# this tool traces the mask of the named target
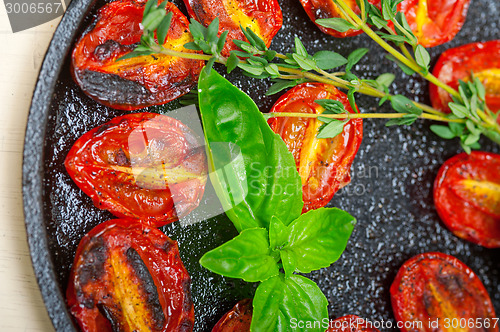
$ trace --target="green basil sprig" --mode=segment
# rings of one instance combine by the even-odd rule
[[[251,332],[267,331],[271,332],[290,331],[292,321],[314,321],[323,322],[328,320],[327,299],[314,282],[296,273],[307,273],[330,265],[339,259],[346,246],[355,224],[355,219],[346,212],[335,208],[320,208],[301,215],[303,204],[300,178],[292,155],[281,138],[272,131],[254,102],[246,95],[213,70],[209,74],[203,69],[198,84],[200,109],[211,168],[211,180],[222,203],[228,209],[227,214],[240,233],[233,239],[203,255],[199,264],[214,272],[232,278],[239,278],[249,282],[259,282],[253,301],[254,312],[251,324]],[[307,331],[322,331],[318,328]]]
[[[228,216],[239,232],[248,228],[263,227],[267,228],[272,216],[278,216],[286,225],[300,215],[303,206],[301,186],[301,180],[296,170],[294,160],[280,136],[273,132],[252,99],[214,71],[209,74],[202,72],[199,79],[199,105],[206,139],[209,149],[209,158],[212,170],[211,179]],[[240,158],[230,155],[236,148],[241,152]],[[248,183],[241,183],[240,177],[248,179]]]

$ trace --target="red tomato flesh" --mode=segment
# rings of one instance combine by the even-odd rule
[[[446,226],[457,236],[480,245],[491,248],[500,247],[500,155],[491,153],[473,151],[470,155],[462,153],[453,157],[445,162],[440,169],[434,183],[434,200],[438,214]]]
[[[454,257],[446,254],[433,252],[417,255],[403,264],[390,288],[391,299],[395,318],[404,326],[399,329],[403,332],[435,332],[458,331],[465,332],[482,331],[495,332],[499,330],[494,321],[495,313],[489,295],[478,277],[463,263]],[[453,324],[463,324],[457,329],[452,329]],[[489,328],[484,324],[489,321]],[[473,324],[469,327],[469,319]],[[476,322],[481,321],[481,326]],[[417,322],[422,322],[419,326]]]
[[[470,0],[405,0],[398,5],[398,10],[404,13],[407,20],[413,32],[422,46],[427,47],[437,46],[452,40],[462,27],[464,23],[469,5]]]
[[[98,208],[105,209],[121,218],[136,218],[158,227],[174,221],[190,212],[197,207],[204,192],[207,173],[206,158],[203,147],[194,133],[180,122],[167,116],[153,113],[136,113],[114,118],[107,123],[88,132],[78,139],[66,157],[65,164],[68,173],[82,191],[91,197]]]
[[[248,299],[244,299],[236,304],[233,308],[222,317],[214,327],[211,332],[249,332],[251,323],[253,309],[252,306],[252,300]]]
[[[72,73],[76,82],[88,96],[105,105],[122,110],[133,110],[153,105],[166,103],[187,93],[195,85],[204,62],[202,61],[185,59],[159,54],[136,57],[120,61],[115,61],[120,57],[131,52],[140,41],[143,31],[140,25],[146,1],[121,0],[112,2],[101,8],[94,24],[82,37],[75,46],[72,56]],[[188,20],[175,5],[169,2],[166,7],[166,11],[173,13],[171,24],[164,46],[169,49],[186,52],[193,52],[182,47],[186,43],[193,40],[188,30]]]
[[[363,319],[355,315],[349,315],[347,316],[341,317],[330,322],[329,329],[325,332],[380,332],[378,329],[374,328],[367,322]]]
[[[361,34],[363,30],[357,30],[351,29],[345,32],[339,32],[333,29],[324,27],[315,23],[317,19],[336,18],[346,18],[333,0],[300,0],[303,7],[309,17],[318,27],[321,31],[334,37],[340,38],[353,36]],[[346,0],[344,1],[356,14],[360,15],[360,10],[355,0]],[[369,3],[380,7],[381,0],[368,0]]]
[[[223,56],[229,56],[231,50],[240,50],[233,42],[233,39],[247,41],[240,27],[249,28],[254,32],[269,46],[273,38],[280,29],[283,21],[281,9],[277,0],[183,0],[190,16],[195,19],[206,27],[217,17],[219,18],[219,36],[225,30],[229,31],[223,51],[221,52]]]
[[[325,206],[337,191],[350,182],[350,168],[361,143],[363,131],[361,119],[353,119],[346,124],[342,133],[333,139],[316,139],[318,129],[324,123],[316,119],[281,117],[268,120],[269,125],[274,132],[280,135],[293,155],[302,181],[302,185],[304,205],[303,212]],[[349,103],[347,96],[331,85],[316,83],[304,83],[295,87],[282,96],[274,105],[271,112],[287,112],[320,114],[325,110],[314,101],[321,99],[330,99],[340,101],[348,112],[354,113]]]
[[[491,111],[495,112],[500,110],[500,40],[495,40],[482,43],[473,43],[446,50],[439,58],[433,70],[433,75],[443,82],[458,90],[459,85],[458,81],[461,80],[466,82],[471,80],[471,72],[485,85],[486,99],[486,103]],[[453,101],[448,93],[432,84],[430,86],[430,96],[433,107],[448,113],[451,112],[447,104]]]
[[[118,220],[108,221],[97,226],[84,236],[78,247],[72,269],[66,295],[71,314],[75,317],[81,329],[85,332],[141,331],[192,331],[194,324],[194,308],[190,293],[190,278],[180,259],[177,244],[160,231],[133,220]]]

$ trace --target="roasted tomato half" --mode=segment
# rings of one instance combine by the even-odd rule
[[[252,302],[250,299],[246,299],[239,302],[228,312],[219,320],[212,330],[212,332],[249,332],[251,323],[253,309],[252,306]]]
[[[120,57],[131,52],[140,41],[143,31],[140,25],[146,1],[119,0],[108,4],[101,8],[95,22],[83,35],[74,48],[72,56],[72,73],[76,82],[87,95],[104,105],[123,110],[134,110],[157,104],[164,104],[188,92],[195,85],[204,62],[196,60],[190,60],[158,54],[137,57],[124,60],[116,61]],[[188,20],[178,9],[175,5],[169,2],[166,7],[166,11],[173,13],[171,24],[164,46],[170,49],[186,52],[195,52],[183,48],[184,44],[193,40],[188,30]]]
[[[329,329],[325,332],[379,332],[379,330],[370,326],[370,323],[359,317],[355,315],[349,315],[347,316],[341,317],[330,322]]]
[[[351,29],[345,32],[339,32],[333,29],[323,27],[323,26],[316,24],[316,19],[337,18],[346,18],[333,0],[300,0],[303,7],[309,17],[317,26],[323,32],[338,38],[348,37],[358,35],[362,33],[362,30],[357,30]],[[355,0],[344,0],[356,14],[360,14],[360,10]],[[381,0],[368,0],[369,3],[380,7]]]
[[[229,31],[224,48],[222,52],[222,56],[229,56],[230,51],[240,49],[233,43],[233,39],[247,41],[240,27],[249,28],[254,32],[269,46],[273,38],[280,29],[283,21],[281,9],[277,0],[184,0],[189,15],[207,27],[217,16],[219,19],[219,35],[225,30]]]
[[[480,331],[497,332],[498,328],[496,323],[494,310],[489,295],[481,282],[471,269],[453,256],[435,252],[417,255],[406,262],[401,267],[390,289],[392,305],[395,317],[402,326],[398,326],[402,332],[434,332],[457,331],[465,332]]]
[[[453,157],[445,162],[440,169],[434,184],[434,201],[438,214],[446,226],[457,236],[483,246],[492,248],[500,246],[500,155],[491,153],[473,151],[470,155],[462,153]]]
[[[342,133],[333,139],[320,139],[316,137],[319,127],[324,123],[316,119],[282,117],[280,118],[271,118],[268,122],[272,130],[281,136],[288,148],[293,154],[302,183],[304,205],[303,212],[318,208],[326,205],[337,191],[350,182],[350,168],[362,140],[362,119],[352,119],[345,125]],[[321,99],[331,99],[340,101],[348,112],[354,113],[346,95],[330,85],[318,83],[304,83],[295,87],[282,96],[273,107],[270,112],[321,113],[325,110],[314,101]]]
[[[458,90],[459,80],[470,81],[472,72],[484,84],[486,92],[486,102],[489,108],[493,111],[500,111],[500,39],[483,43],[474,43],[465,45],[447,50],[442,54],[432,72],[438,79]],[[432,84],[430,86],[430,96],[433,107],[443,111],[450,112],[448,105],[452,100],[448,93]]]
[[[118,219],[108,221],[97,226],[84,236],[79,245],[71,272],[67,292],[67,302],[71,312],[84,332],[140,331],[192,331],[194,323],[194,309],[190,293],[190,278],[180,258],[177,244],[159,230],[137,222],[139,221]]]
[[[398,5],[398,10],[404,13],[407,20],[413,32],[422,46],[427,47],[437,46],[452,40],[462,27],[464,23],[469,5],[470,0],[405,0]]]
[[[174,221],[190,212],[197,207],[204,191],[207,173],[207,165],[204,149],[193,132],[182,123],[170,117],[153,113],[137,113],[118,117],[88,132],[78,139],[66,157],[65,164],[68,173],[78,186],[93,199],[95,205],[99,208],[108,210],[119,218],[136,218],[158,227]]]

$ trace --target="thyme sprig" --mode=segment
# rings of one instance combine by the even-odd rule
[[[315,23],[340,31],[347,31],[344,29],[361,29],[370,37],[389,53],[387,58],[396,62],[401,69],[408,75],[412,75],[416,73],[431,83],[441,88],[450,94],[453,100],[448,105],[452,113],[444,116],[449,120],[463,120],[462,122],[448,121],[448,126],[438,125],[431,125],[431,130],[439,136],[446,139],[460,138],[460,144],[467,153],[480,147],[478,140],[482,134],[500,145],[500,126],[497,122],[498,115],[493,113],[485,103],[485,89],[483,84],[472,74],[469,82],[459,81],[459,89],[456,90],[441,81],[430,73],[430,56],[428,52],[422,45],[418,44],[418,40],[413,33],[403,13],[397,11],[397,5],[403,0],[381,0],[381,10],[364,0],[356,0],[362,14],[357,15],[344,0],[333,0],[339,7],[344,14],[344,18],[328,19],[320,19]],[[380,31],[374,31],[369,25],[377,27]],[[392,42],[396,47],[391,46],[388,42]]]
[[[392,95],[389,90],[395,78],[393,73],[385,73],[373,80],[360,78],[353,71],[354,66],[366,55],[369,49],[359,48],[346,57],[333,51],[323,50],[310,55],[300,39],[296,37],[293,53],[282,54],[268,48],[263,40],[249,28],[241,28],[247,40],[232,40],[241,49],[231,51],[229,58],[220,55],[227,38],[227,30],[218,37],[219,21],[217,17],[207,28],[192,18],[188,28],[194,40],[184,45],[185,51],[177,51],[164,47],[172,15],[165,12],[166,1],[158,5],[156,0],[149,0],[145,8],[142,23],[144,32],[139,45],[130,53],[118,59],[157,54],[207,61],[206,68],[207,72],[217,63],[223,64],[229,73],[238,67],[247,76],[260,79],[271,79],[274,83],[265,94],[271,95],[305,82],[316,82],[330,84],[347,91],[347,96],[353,110],[357,111],[354,94],[359,93],[379,98],[381,105],[388,101],[396,113],[372,113],[356,114],[348,113],[341,103],[324,101],[320,104],[325,110],[324,114],[274,113],[266,117],[314,117],[325,123],[319,130],[318,138],[334,137],[342,132],[343,125],[351,118],[378,118],[389,119],[385,125],[412,125],[418,118],[443,122],[448,125],[431,125],[431,130],[439,136],[446,139],[458,137],[462,146],[466,152],[479,147],[478,139],[483,134],[500,145],[500,127],[496,122],[496,115],[487,108],[484,96],[484,86],[477,78],[467,82],[461,82],[458,91],[437,79],[430,71],[430,56],[427,50],[419,44],[403,13],[397,11],[397,6],[402,0],[382,0],[380,9],[365,0],[356,0],[361,11],[358,16],[344,0],[334,0],[345,17],[316,20],[318,24],[343,32],[352,29],[362,30],[390,54],[386,57],[395,62],[408,75],[417,74],[446,91],[452,96],[453,102],[449,104],[452,113],[448,114],[400,95]],[[194,97],[190,96],[186,103],[197,102]],[[374,31],[371,26],[376,27],[379,31]]]

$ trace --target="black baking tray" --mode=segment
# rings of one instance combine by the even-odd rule
[[[331,318],[355,314],[373,321],[394,320],[390,304],[389,287],[399,268],[410,257],[423,252],[438,251],[456,256],[476,272],[491,296],[496,312],[500,312],[500,250],[484,248],[457,238],[446,229],[437,216],[432,200],[432,184],[440,165],[447,159],[461,151],[458,142],[441,140],[429,130],[429,121],[419,121],[410,127],[385,127],[383,120],[365,120],[363,141],[352,168],[352,183],[337,194],[329,205],[346,210],[357,218],[358,223],[343,256],[330,267],[312,273],[308,276],[318,283],[329,301],[329,313]],[[83,194],[72,181],[63,166],[64,157],[78,137],[89,130],[123,113],[101,105],[84,95],[71,78],[69,63],[71,50],[75,42],[94,18],[98,8],[104,5],[105,1],[73,0],[58,27],[45,57],[34,93],[26,131],[23,168],[23,191],[26,228],[34,270],[50,317],[57,331],[77,331],[65,303],[64,294],[76,247],[83,235],[99,223],[114,218],[111,214],[94,207],[90,198]],[[219,318],[239,300],[253,295],[255,285],[213,274],[201,268],[198,261],[202,254],[235,236],[237,232],[225,214],[183,228],[178,222],[162,228],[169,237],[178,241],[183,261],[192,278],[192,292],[196,314],[195,331],[209,331]],[[311,22],[297,0],[280,0],[284,19],[283,28],[273,40],[272,47],[284,53],[292,49],[294,36],[299,36],[311,53],[323,49],[333,50],[345,55],[359,47],[370,48],[369,55],[354,69],[361,77],[373,78],[384,72],[398,72],[393,91],[428,103],[428,84],[420,78],[406,76],[392,63],[384,58],[384,51],[364,35],[339,40],[324,34]],[[445,49],[472,42],[492,40],[500,37],[500,2],[493,0],[472,0],[464,27],[452,42],[430,49],[433,64]],[[236,73],[225,76],[252,97],[263,112],[268,111],[279,96],[265,97],[264,93],[271,84],[267,81],[251,79]],[[358,105],[362,111],[391,111],[386,105],[378,109],[376,99],[359,95]],[[148,108],[142,111],[166,113],[180,106],[176,101],[163,106]],[[482,150],[499,153],[499,147],[482,139]],[[173,1],[182,11],[186,13],[184,3]]]

